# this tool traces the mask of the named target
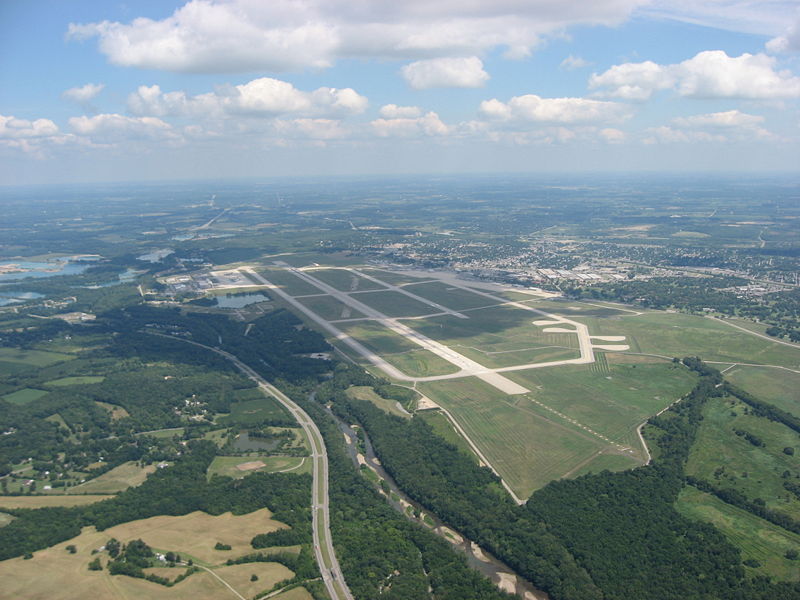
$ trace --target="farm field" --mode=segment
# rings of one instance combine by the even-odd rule
[[[122,491],[128,488],[137,486],[144,482],[148,475],[156,470],[155,465],[149,465],[145,467],[140,467],[134,462],[127,462],[85,483],[75,486],[70,490],[81,494],[85,493],[110,494]]]
[[[71,354],[38,350],[27,350],[16,348],[4,347],[0,347],[0,361],[5,362],[19,363],[35,367],[45,367],[60,362],[68,360],[72,360],[76,357]]]
[[[48,394],[48,391],[31,388],[25,388],[3,396],[2,399],[13,404],[24,405],[35,401],[43,397]]]
[[[110,495],[52,495],[10,496],[0,496],[0,508],[29,508],[60,507],[65,507],[80,506],[97,502],[110,498]]]
[[[81,600],[85,598],[111,599],[142,598],[189,600],[225,597],[231,592],[212,575],[203,571],[192,575],[172,588],[139,579],[109,575],[107,570],[91,571],[86,568],[92,557],[91,552],[113,537],[124,543],[140,538],[159,551],[171,550],[204,565],[221,565],[216,571],[224,580],[228,574],[232,581],[240,582],[244,575],[241,570],[221,566],[227,559],[251,552],[250,540],[255,533],[273,531],[284,526],[270,518],[269,510],[263,509],[246,515],[234,516],[228,513],[215,517],[198,511],[181,517],[160,516],[115,526],[101,532],[88,527],[77,537],[35,553],[32,560],[17,558],[0,562],[0,577],[4,582],[2,593],[10,598]],[[292,576],[291,571],[274,563],[247,564],[247,583],[252,573],[259,574],[259,592],[268,589],[277,581]],[[217,541],[233,546],[231,551],[213,550]],[[64,549],[70,544],[76,546],[76,554],[71,554]],[[41,576],[45,564],[48,576]],[[176,576],[185,569],[175,568]]]
[[[784,512],[796,520],[800,518],[800,500],[783,487],[785,470],[794,475],[800,473],[800,445],[797,434],[783,424],[749,414],[745,404],[735,399],[724,399],[714,398],[709,401],[704,410],[704,418],[699,428],[686,468],[687,474],[709,482],[718,487],[735,489],[744,494],[750,501],[760,497],[765,503],[766,507]],[[756,446],[743,436],[736,435],[735,430],[747,432],[763,442],[765,446]],[[795,453],[791,456],[782,452],[785,447],[794,448]]]
[[[800,417],[800,373],[769,368],[734,366],[733,368],[725,372],[725,378],[732,383],[757,397],[799,417]]]
[[[691,486],[686,486],[680,493],[675,506],[678,511],[688,518],[713,524],[741,551],[743,560],[752,559],[761,564],[758,568],[745,567],[754,574],[768,576],[777,580],[796,581],[800,579],[800,571],[797,567],[797,562],[785,558],[784,554],[787,550],[800,547],[800,536],[768,522],[748,512],[728,504],[710,494],[701,491]]]
[[[553,417],[542,416],[529,402],[517,406],[517,398],[503,393],[475,377],[423,383],[417,386],[427,396],[448,410],[497,471],[520,498],[527,498],[531,493],[551,480],[565,475],[606,446],[605,442]]]
[[[75,385],[82,385],[99,383],[105,380],[105,376],[71,376],[45,382],[45,385],[55,387],[61,387]]]
[[[291,420],[291,418],[286,410],[274,399],[265,395],[259,390],[255,389],[246,391],[252,391],[254,396],[258,396],[253,399],[233,403],[231,406],[231,413],[227,415],[218,417],[217,422],[223,425],[238,424],[246,425],[261,422],[270,419],[278,419]]]

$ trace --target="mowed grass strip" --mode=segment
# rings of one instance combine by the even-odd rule
[[[383,285],[362,277],[346,269],[314,269],[305,271],[311,276],[324,282],[338,290],[347,292],[365,290],[374,290],[387,289]]]
[[[27,508],[31,509],[53,507],[67,507],[80,506],[97,502],[108,499],[113,496],[96,494],[90,495],[62,495],[0,496],[0,508],[12,509],[21,508]]]
[[[457,311],[476,308],[485,307],[498,304],[498,302],[464,289],[450,286],[445,283],[437,282],[426,282],[405,286],[404,289],[409,292],[437,303]]]
[[[800,418],[800,373],[795,373],[791,371],[780,369],[736,366],[725,373],[725,378],[732,383],[759,398],[772,404]]]
[[[749,572],[785,581],[800,581],[800,571],[796,561],[787,559],[784,555],[787,550],[800,548],[800,536],[768,522],[748,512],[728,504],[712,495],[701,491],[691,486],[686,486],[680,493],[675,506],[680,513],[691,519],[711,523],[727,537],[732,544],[741,550],[743,560],[752,559],[760,562],[760,568],[745,567]]]
[[[441,312],[441,310],[398,292],[394,291],[377,291],[367,293],[359,294],[355,297],[362,303],[390,317],[412,317]]]
[[[290,272],[279,268],[273,269],[259,269],[256,271],[269,281],[280,288],[289,295],[294,296],[325,293],[322,290],[302,279]]]
[[[37,350],[28,350],[16,348],[0,347],[0,361],[25,364],[35,367],[44,367],[61,362],[76,359],[74,355],[62,353]]]
[[[25,388],[3,396],[2,399],[7,402],[18,405],[25,405],[35,401],[43,397],[49,393],[48,391],[31,388]]]
[[[435,410],[426,410],[417,412],[415,416],[425,421],[433,430],[438,435],[478,462],[478,458],[467,442],[456,429],[444,413],[437,409]]]
[[[2,596],[9,598],[76,600],[91,598],[109,598],[113,599],[144,598],[159,600],[210,600],[232,596],[230,590],[210,574],[203,571],[192,575],[172,588],[135,578],[109,575],[108,570],[88,571],[88,564],[95,556],[92,551],[102,546],[112,537],[124,543],[140,538],[158,551],[176,551],[183,557],[208,565],[221,565],[228,559],[252,552],[250,541],[255,534],[273,531],[286,526],[273,520],[269,511],[264,509],[246,515],[234,516],[228,513],[216,517],[198,511],[181,517],[160,516],[115,526],[100,532],[88,527],[79,536],[35,553],[33,559],[16,558],[0,562],[0,578],[3,582]],[[264,577],[288,575],[281,569],[267,568]],[[232,551],[213,550],[217,541],[231,545]],[[244,566],[256,569],[273,563],[258,563]],[[76,554],[66,551],[67,544],[76,546]],[[242,574],[231,570],[234,580],[238,582]],[[270,581],[263,581],[265,589],[270,587]],[[219,570],[220,577],[228,567]],[[184,569],[175,569],[176,576]]]
[[[514,397],[505,394],[475,377],[461,379],[422,383],[419,387],[424,394],[448,410],[510,487],[522,498],[527,498],[533,491],[566,474],[605,446],[601,440],[585,435],[542,417],[530,410],[525,410],[512,404]]]
[[[83,385],[99,383],[105,380],[105,376],[71,376],[45,382],[45,385],[51,387],[60,387],[76,385]]]
[[[331,296],[325,296],[302,298],[297,301],[313,311],[322,318],[329,321],[352,318],[364,318],[363,314]]]
[[[800,500],[784,488],[784,472],[788,471],[791,478],[787,480],[797,484],[796,476],[800,473],[800,442],[796,433],[783,424],[749,414],[749,408],[743,403],[734,399],[713,398],[708,401],[704,409],[702,421],[686,467],[687,474],[709,482],[718,487],[735,489],[744,494],[750,501],[760,497],[768,508],[783,512],[800,521]],[[736,435],[735,430],[740,430],[755,436],[764,443],[763,447],[755,446],[742,436]],[[787,455],[782,450],[788,447],[794,449],[794,455]]]
[[[110,494],[122,491],[128,488],[137,486],[144,482],[148,475],[156,470],[156,465],[149,465],[141,468],[136,462],[131,461],[122,464],[99,476],[82,484],[73,487],[71,493],[81,493]]]
[[[509,378],[531,390],[530,397],[617,442],[625,442],[638,425],[688,392],[694,384],[695,378],[687,368],[666,362],[658,364],[608,364],[608,373],[602,372],[590,365],[566,365],[550,368],[524,370],[503,373]],[[640,450],[637,443],[635,449]]]

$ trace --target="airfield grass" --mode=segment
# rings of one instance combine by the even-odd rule
[[[498,303],[490,299],[460,288],[453,287],[441,282],[428,282],[404,286],[404,290],[457,311],[485,307],[497,304]]]
[[[799,417],[800,417],[800,374],[781,369],[736,366],[725,373],[725,378],[732,383],[757,397]]]
[[[369,268],[359,269],[364,273],[393,285],[400,285],[412,283],[415,284],[431,279],[421,274],[419,278],[410,276],[392,271],[380,269]],[[409,290],[413,292],[413,289]]]
[[[601,452],[589,461],[570,473],[570,477],[579,477],[579,476],[592,473],[597,474],[604,470],[615,471],[620,471],[634,468],[641,465],[641,462],[630,456],[623,454]]]
[[[469,346],[454,343],[449,345],[461,354],[487,367],[496,368],[580,358],[580,350],[574,349],[557,344],[544,346],[537,348],[526,348],[518,350],[486,351],[479,347]],[[570,343],[567,338],[570,334],[545,334],[552,337],[563,336],[555,341]]]
[[[356,322],[337,324],[338,328],[363,344],[368,348],[381,356],[414,350],[421,347],[377,322],[371,321],[360,321]]]
[[[503,374],[531,390],[530,397],[562,413],[614,441],[632,446],[643,456],[635,431],[638,425],[691,390],[696,378],[683,366],[665,362],[660,364],[611,364],[604,368],[600,362],[590,365],[566,365],[550,368],[508,372]]]
[[[466,441],[457,431],[444,413],[439,410],[424,410],[416,413],[415,417],[424,420],[433,430],[438,435],[456,447],[477,462],[478,458]]]
[[[31,560],[16,558],[0,562],[0,579],[4,581],[2,595],[9,598],[81,600],[85,598],[146,598],[172,600],[209,600],[230,595],[230,591],[209,573],[202,571],[192,575],[178,585],[170,588],[140,579],[109,575],[107,570],[89,572],[87,565],[94,558],[92,552],[113,537],[124,543],[140,538],[159,551],[175,551],[198,564],[220,565],[228,559],[252,552],[249,542],[255,534],[276,530],[286,526],[271,519],[269,511],[263,509],[246,515],[234,516],[228,513],[215,517],[197,511],[181,517],[160,516],[119,525],[100,532],[88,527],[77,537],[36,553]],[[289,570],[269,562],[243,565],[249,569],[246,575],[264,573],[264,579],[259,574],[259,592],[269,588],[274,582],[293,576]],[[221,566],[216,572],[227,581],[227,573],[238,582],[245,574]],[[216,542],[232,545],[232,551],[213,550]],[[77,551],[74,555],[66,551],[66,545],[74,545]],[[176,577],[184,569],[175,569]],[[265,570],[258,570],[262,564]]]
[[[616,319],[578,316],[572,317],[587,324],[592,335],[626,335],[628,339],[624,343],[630,345],[632,352],[648,353],[673,357],[698,356],[704,360],[728,363],[744,363],[777,365],[795,369],[800,368],[800,349],[779,344],[730,327],[715,319],[693,315],[653,311],[637,316],[629,315]]]
[[[515,397],[503,393],[475,377],[424,383],[418,385],[424,394],[448,410],[470,438],[519,497],[526,498],[535,490],[569,472],[606,445],[602,441],[543,416],[527,407],[514,404]]]
[[[61,362],[74,359],[75,355],[62,353],[37,350],[30,350],[6,347],[0,347],[0,361],[19,363],[36,367],[44,367]]]
[[[48,391],[31,388],[25,388],[3,396],[2,399],[13,404],[20,405],[25,405],[39,399],[48,394]]]
[[[122,491],[128,488],[137,486],[144,482],[148,475],[155,471],[156,467],[152,464],[141,468],[136,462],[131,461],[122,464],[99,476],[82,484],[72,487],[72,493],[103,494],[110,494]]]
[[[96,404],[109,412],[112,420],[118,420],[130,416],[127,410],[123,407],[108,403],[100,401],[95,401],[95,405]]]
[[[70,376],[46,382],[44,385],[52,387],[60,387],[76,385],[82,385],[99,383],[105,380],[105,376]]]
[[[302,304],[316,313],[324,319],[331,321],[340,319],[357,318],[362,318],[365,316],[357,310],[345,304],[332,296],[327,295],[323,296],[303,298],[297,300]]]
[[[376,393],[372,387],[368,386],[351,386],[346,392],[349,397],[360,400],[364,400],[370,402],[385,412],[397,416],[404,418],[410,418],[411,415],[407,412],[398,408],[396,400],[387,399],[380,396]]]
[[[55,507],[66,507],[81,506],[105,500],[113,496],[96,494],[90,495],[52,495],[45,495],[0,496],[0,509],[11,509],[24,508],[29,509]]]
[[[718,487],[736,489],[752,501],[758,497],[765,501],[766,507],[786,513],[796,520],[800,520],[800,500],[783,487],[783,473],[789,470],[793,483],[800,470],[800,445],[797,434],[783,424],[749,414],[745,404],[733,398],[722,399],[714,398],[705,405],[702,421],[686,467],[687,474],[709,482]],[[743,430],[757,436],[765,443],[766,447],[757,447],[734,433],[735,429]],[[782,452],[785,447],[795,448],[795,456],[789,456]]]
[[[740,549],[743,559],[753,559],[759,562],[761,566],[756,568],[745,567],[750,574],[767,576],[779,580],[796,581],[800,579],[800,571],[796,561],[788,560],[784,555],[787,550],[800,548],[800,536],[768,522],[746,511],[728,504],[710,494],[701,491],[691,486],[686,486],[680,493],[675,506],[678,511],[688,518],[713,524],[716,528],[724,534],[733,545]]]
[[[357,299],[368,306],[390,317],[413,317],[440,312],[441,310],[398,292],[394,291],[376,291],[357,295]]]
[[[273,284],[281,288],[289,295],[294,296],[317,294],[323,293],[320,289],[304,280],[301,279],[290,272],[279,268],[273,269],[259,269],[256,271]]]
[[[239,479],[256,472],[291,472],[297,474],[310,473],[312,464],[310,459],[302,457],[270,456],[251,456],[216,456],[207,470],[208,479],[215,475],[219,475]],[[243,464],[260,461],[266,465],[257,469],[243,470],[237,469],[237,465]]]
[[[401,353],[386,355],[382,356],[385,360],[406,374],[413,377],[420,377],[449,374],[457,372],[460,369],[455,365],[437,355],[429,350],[418,347],[416,349]]]
[[[311,276],[324,282],[336,289],[345,292],[367,290],[378,290],[385,289],[385,287],[377,283],[344,269],[319,269],[308,272]]]

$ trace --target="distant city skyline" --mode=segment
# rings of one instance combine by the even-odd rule
[[[714,0],[597,0],[593,2],[546,0],[447,1],[217,0],[119,2],[34,0],[0,4],[0,185],[40,183],[246,177],[443,173],[582,171],[798,171],[800,159],[800,1]]]

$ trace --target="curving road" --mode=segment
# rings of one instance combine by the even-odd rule
[[[303,429],[309,442],[313,464],[312,503],[312,524],[314,551],[327,591],[332,600],[355,600],[346,584],[333,547],[330,529],[328,489],[328,464],[327,453],[321,433],[315,423],[303,409],[277,388],[268,382],[255,371],[233,355],[223,350],[188,340],[148,331],[153,335],[175,339],[212,351],[230,361],[243,373],[258,384],[261,389],[278,400],[294,417]]]

